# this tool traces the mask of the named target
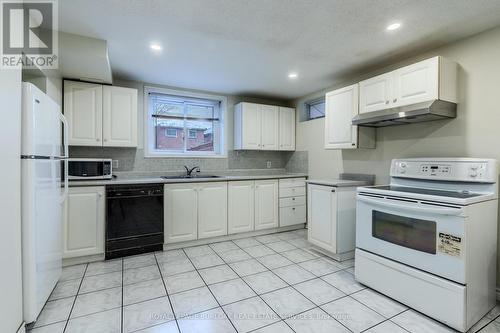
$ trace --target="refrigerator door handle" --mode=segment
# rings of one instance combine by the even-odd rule
[[[62,205],[66,199],[68,195],[69,190],[68,181],[68,166],[69,168],[68,161],[69,156],[68,139],[68,132],[69,128],[68,123],[66,119],[62,113],[59,113],[59,117],[63,125],[63,134],[64,156],[64,189],[63,193],[60,198],[60,202]]]

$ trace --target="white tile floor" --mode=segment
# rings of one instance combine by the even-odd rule
[[[110,261],[67,267],[38,320],[31,328],[31,333],[108,333],[147,332],[151,333],[186,332],[268,332],[324,333],[347,332],[392,333],[404,332],[423,333],[455,332],[449,328],[357,283],[353,275],[353,261],[336,262],[309,250],[305,230],[299,230],[144,255]],[[500,332],[500,306],[497,306],[470,331],[483,333]]]

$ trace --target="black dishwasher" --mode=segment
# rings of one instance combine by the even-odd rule
[[[148,252],[162,250],[164,241],[163,232],[164,226],[163,222],[164,218],[163,209],[163,185],[159,184],[143,184],[137,185],[114,185],[106,187],[106,235],[105,258],[110,259]]]

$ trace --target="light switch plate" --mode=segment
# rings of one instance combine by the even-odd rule
[[[272,162],[271,161],[267,161],[267,163],[266,164],[268,169],[272,167]]]

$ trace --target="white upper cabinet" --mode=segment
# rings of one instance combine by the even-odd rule
[[[64,81],[64,113],[69,123],[69,144],[77,146],[101,146],[124,147],[137,147],[137,90],[134,89],[72,81]]]
[[[363,128],[352,124],[352,118],[358,114],[358,84],[353,85],[329,92],[325,96],[325,149],[345,149],[368,148],[375,148],[375,129],[371,128]]]
[[[359,99],[360,107],[359,112],[362,113],[370,112],[379,110],[384,109],[390,104],[390,100],[392,95],[392,73],[385,73],[387,74],[380,75],[361,82],[359,83],[360,89],[360,95]]]
[[[235,105],[234,120],[234,149],[239,150],[295,150],[295,119],[293,113],[293,121],[290,114],[293,109],[287,108],[283,108],[276,106],[243,102]]]
[[[69,127],[69,144],[83,146],[102,146],[102,85],[80,82],[64,81],[64,113],[68,121]]]
[[[432,58],[404,67],[382,75],[360,82],[360,113],[370,112],[390,108],[403,106],[437,99],[457,103],[457,69],[458,67],[456,63],[440,56],[437,56]]]
[[[137,147],[137,89],[111,86],[103,86],[103,142],[105,146],[126,147]]]
[[[279,107],[279,150],[294,151],[295,149],[295,108]]]
[[[255,230],[259,230],[278,227],[278,211],[279,189],[278,180],[263,180],[259,181],[255,181]]]
[[[261,105],[262,118],[261,123],[261,150],[278,150],[279,132],[279,109],[277,106],[265,105]]]

